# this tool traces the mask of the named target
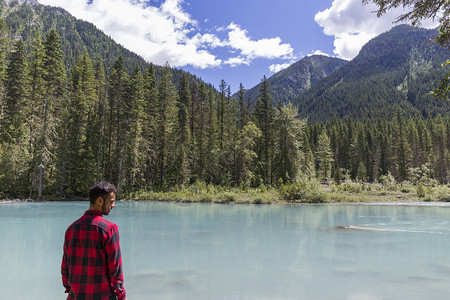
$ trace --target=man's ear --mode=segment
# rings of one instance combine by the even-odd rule
[[[104,201],[103,197],[98,197],[96,201],[96,204],[100,207],[102,207]]]

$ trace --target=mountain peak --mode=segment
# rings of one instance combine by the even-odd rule
[[[431,30],[404,25],[399,25],[369,41],[361,50],[358,56],[329,76],[319,82],[305,93],[298,96],[295,102],[299,107],[302,115],[313,121],[330,119],[333,115],[340,117],[349,116],[356,119],[385,118],[391,119],[398,105],[412,116],[433,116],[439,113],[443,115],[448,114],[450,110],[449,101],[436,103],[430,92],[437,86],[438,82],[448,70],[440,65],[450,57],[450,51],[435,44],[431,39],[437,34],[437,30]]]
[[[274,103],[282,102],[283,104],[291,101],[300,94],[307,90],[314,84],[327,76],[347,62],[344,60],[327,56],[319,55],[314,55],[310,56],[307,56],[287,68],[280,71],[268,78],[271,89],[271,93]],[[250,98],[252,102],[256,101],[259,93],[259,85],[258,85],[246,91],[245,96],[246,100]]]

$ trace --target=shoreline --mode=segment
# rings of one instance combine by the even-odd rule
[[[231,203],[215,202],[207,203],[195,201],[160,200],[146,200],[126,199],[122,199],[117,202],[144,202],[167,203],[190,204],[199,204],[222,205],[248,205],[257,206],[266,205],[275,206],[279,205],[300,206],[324,206],[328,205],[335,206],[398,206],[433,207],[450,207],[450,202],[432,201],[405,201],[377,202],[334,202],[314,203],[298,202],[300,203],[277,202],[259,204],[251,203]],[[34,203],[46,203],[53,202],[51,203],[64,202],[87,202],[87,200],[44,200],[40,201],[30,200],[19,200],[21,199],[8,200],[2,199],[0,201],[0,205]]]
[[[366,204],[395,205],[437,203],[450,203],[450,185],[429,186],[420,194],[417,186],[400,184],[396,185],[372,185],[357,183],[346,183],[338,185],[333,185],[304,182],[299,184],[281,185],[277,187],[271,187],[261,186],[257,188],[230,188],[219,186],[200,184],[180,187],[176,190],[162,192],[142,190],[130,192],[123,192],[118,195],[118,201],[124,202],[137,201],[171,202],[182,203],[238,204],[253,204],[257,205],[266,204],[279,204],[283,205],[300,204]],[[0,200],[0,204],[8,204],[34,202],[61,202],[88,201],[88,198],[72,197],[59,198],[54,195],[40,200],[31,199],[5,198]]]

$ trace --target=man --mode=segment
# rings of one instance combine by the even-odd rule
[[[105,219],[101,215],[108,215],[115,206],[115,199],[117,191],[114,185],[106,182],[100,182],[91,187],[89,193],[90,207],[83,216],[69,226],[65,234],[65,238],[61,271],[63,284],[68,294],[67,300],[110,300],[114,299],[127,300],[123,283],[122,261],[119,240],[119,234],[117,225]]]

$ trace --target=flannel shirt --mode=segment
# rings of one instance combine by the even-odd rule
[[[119,240],[119,234],[117,225],[103,218],[101,211],[87,210],[83,216],[69,226],[65,234],[64,248],[61,269],[63,284],[68,294],[67,300],[83,299],[86,300],[104,300],[117,299],[121,300],[125,298],[125,290],[123,286],[123,282],[122,261]]]

